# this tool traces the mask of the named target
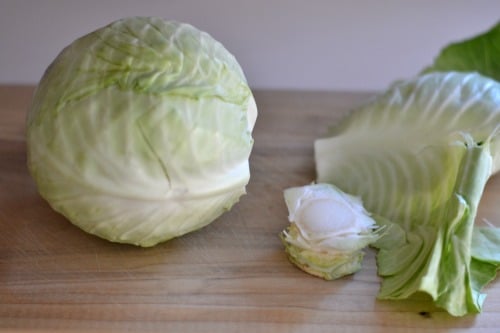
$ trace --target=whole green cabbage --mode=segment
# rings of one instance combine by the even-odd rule
[[[80,38],[64,49],[47,69],[38,86],[29,112],[27,125],[28,165],[40,193],[54,209],[84,230],[111,241],[150,246],[205,226],[229,209],[242,195],[249,180],[249,158],[253,144],[252,131],[257,115],[256,104],[243,72],[235,58],[215,39],[190,25],[151,17],[133,17],[120,20]]]

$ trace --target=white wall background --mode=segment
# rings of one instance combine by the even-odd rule
[[[239,60],[252,88],[269,89],[371,90],[383,89],[395,79],[411,76],[430,63],[441,47],[450,42],[471,36],[487,29],[500,20],[500,0],[433,0],[329,0],[204,0],[145,0],[141,1],[123,0],[0,0],[0,83],[32,84],[37,82],[45,69],[61,49],[78,37],[122,17],[138,15],[151,15],[188,22],[209,33],[224,44]]]

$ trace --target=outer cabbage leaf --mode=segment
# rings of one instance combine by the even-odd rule
[[[251,134],[257,113],[255,102],[239,64],[229,52],[209,35],[189,25],[156,18],[134,17],[120,20],[78,39],[62,51],[46,71],[39,84],[29,113],[27,133],[29,168],[41,194],[52,207],[84,230],[112,241],[150,246],[197,229],[211,222],[234,204],[244,192],[250,176],[248,160],[253,143]]]
[[[447,71],[476,72],[494,79],[500,82],[500,62],[499,58],[500,52],[500,22],[488,31],[463,41],[459,41],[446,46],[435,59],[433,64],[424,70],[424,72]]]
[[[490,261],[487,269],[482,270],[484,261],[472,257],[473,228],[478,204],[488,178],[499,169],[499,138],[496,133],[500,122],[500,83],[480,75],[450,72],[429,74],[396,83],[387,91],[353,112],[332,129],[331,136],[315,141],[315,156],[318,182],[326,182],[334,184],[347,193],[360,196],[367,210],[373,213],[379,225],[385,225],[386,233],[375,245],[379,250],[377,261],[379,273],[384,279],[378,296],[383,299],[402,299],[420,291],[430,294],[438,306],[457,316],[480,311],[484,297],[479,290],[494,276],[496,263]]]
[[[479,290],[485,286],[495,277],[500,267],[500,228],[488,227],[478,227],[476,226],[473,231],[472,237],[471,252],[472,258],[471,265],[473,277],[472,282],[476,284],[476,289]]]

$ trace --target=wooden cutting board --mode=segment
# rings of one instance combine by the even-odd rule
[[[38,195],[26,168],[24,120],[34,87],[0,86],[0,330],[16,329],[22,331],[82,331],[245,332],[417,332],[433,330],[451,332],[500,332],[500,278],[486,288],[488,295],[482,314],[455,318],[432,306],[427,297],[420,295],[406,301],[378,301],[376,297],[380,281],[376,275],[375,252],[368,249],[362,270],[354,275],[329,282],[302,273],[288,262],[278,236],[288,222],[282,192],[287,187],[304,185],[314,180],[313,140],[325,134],[327,126],[335,122],[343,113],[365,101],[372,94],[366,93],[257,91],[255,95],[260,112],[254,134],[255,144],[251,159],[252,178],[248,187],[248,192],[232,210],[207,227],[183,237],[147,249],[111,243],[85,233],[54,212]],[[489,182],[478,215],[500,226],[500,178],[494,177]]]

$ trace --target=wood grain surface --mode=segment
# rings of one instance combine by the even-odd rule
[[[34,87],[2,86],[0,90],[0,330],[35,331],[63,331],[220,332],[500,332],[500,282],[498,278],[486,288],[488,294],[482,314],[455,318],[432,306],[425,294],[402,301],[378,301],[376,297],[380,282],[376,272],[375,251],[368,249],[362,270],[354,275],[329,282],[302,273],[288,262],[278,236],[288,222],[281,191],[287,187],[307,184],[314,179],[313,140],[325,134],[328,126],[344,113],[369,98],[370,93],[255,91],[260,114],[254,134],[255,145],[251,158],[251,179],[247,193],[233,209],[210,225],[196,232],[147,249],[111,243],[85,233],[54,212],[39,196],[26,168],[26,157],[24,121]],[[500,177],[490,179],[478,215],[500,226]]]

